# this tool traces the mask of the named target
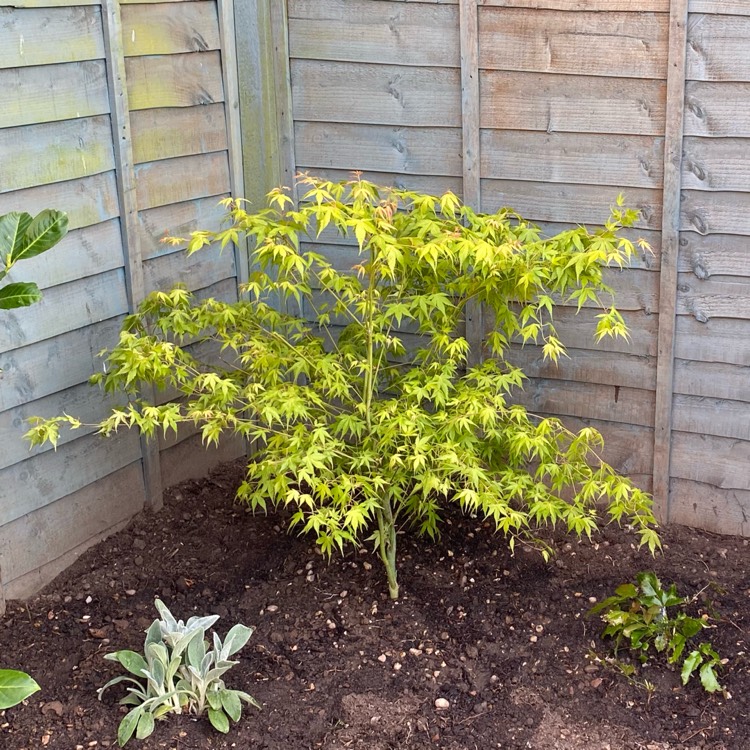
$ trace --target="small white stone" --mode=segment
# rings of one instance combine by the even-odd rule
[[[278,607],[277,605],[268,605],[270,606],[266,607],[266,611],[269,613],[273,613],[277,612],[279,608]]]
[[[394,671],[398,671],[401,670],[402,666],[401,663],[397,662],[395,662],[393,666]]]
[[[447,699],[443,698],[439,698],[435,700],[435,708],[443,710],[450,708],[450,703]]]
[[[377,660],[382,663],[385,663],[387,659],[386,655],[385,654],[381,654],[381,655],[377,657]]]

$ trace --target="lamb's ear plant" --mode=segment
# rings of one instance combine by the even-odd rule
[[[118,743],[122,747],[135,735],[138,740],[149,736],[155,728],[155,721],[169,714],[186,712],[199,716],[207,710],[210,722],[219,732],[228,733],[231,721],[240,721],[243,701],[261,708],[252,696],[242,691],[227,688],[222,678],[225,673],[239,662],[230,660],[249,640],[254,629],[238,624],[231,628],[223,642],[216,633],[212,634],[213,650],[205,633],[218,620],[219,616],[192,617],[185,623],[175,618],[163,602],[157,599],[155,605],[161,617],[153,622],[146,634],[143,656],[129,649],[107,654],[104,658],[121,664],[129,674],[112,679],[97,691],[100,699],[105,690],[118,683],[128,683],[127,694],[119,703],[134,707],[124,716],[118,729]]]
[[[657,576],[652,572],[640,572],[636,578],[636,583],[627,583],[618,587],[615,593],[589,610],[589,615],[600,614],[605,624],[601,637],[613,639],[615,655],[623,644],[644,664],[652,653],[665,654],[669,664],[682,665],[680,671],[682,684],[686,685],[692,675],[698,671],[703,688],[708,692],[724,691],[717,678],[716,672],[723,662],[709,642],[701,642],[685,655],[688,642],[704,629],[710,627],[707,616],[695,617],[688,615],[685,609],[691,600],[678,596],[675,583],[665,589]]]
[[[224,433],[240,434],[257,447],[237,496],[256,511],[280,505],[292,508],[291,527],[313,534],[325,555],[369,539],[386,568],[390,596],[397,598],[397,535],[407,529],[434,539],[449,504],[489,519],[513,547],[518,539],[550,553],[534,532],[539,526],[560,524],[577,537],[596,531],[601,507],[607,521],[626,521],[653,552],[659,543],[649,497],[599,458],[601,435],[591,427],[573,434],[558,419],[533,415],[515,400],[526,375],[512,364],[512,342],[540,344],[545,358],[556,360],[566,352],[553,323],[556,303],[598,308],[594,338],[627,335],[602,271],[605,265],[623,266],[636,249],[619,231],[633,224],[638,215],[618,202],[602,229],[593,233],[580,226],[544,240],[538,229],[507,208],[492,214],[475,213],[450,192],[440,197],[375,185],[360,179],[337,183],[302,177],[302,203],[297,207],[281,189],[269,193],[269,207],[251,214],[242,202],[228,201],[229,226],[220,232],[197,231],[188,242],[189,254],[214,243],[222,247],[249,237],[253,271],[239,303],[197,299],[182,288],[152,294],[124,324],[118,345],[107,354],[106,372],[95,378],[108,391],[127,391],[131,400],[99,425],[105,435],[127,425],[149,435],[190,422],[200,426],[205,444],[217,443]],[[484,361],[471,367],[466,332],[467,308],[483,306],[488,330]],[[326,257],[312,242],[324,231],[334,231],[354,244],[347,257]],[[33,443],[57,440],[60,424],[80,425],[73,417],[37,420],[29,435]],[[143,381],[180,395],[157,405],[143,400],[136,389]],[[223,352],[220,361],[199,356],[209,348]]]

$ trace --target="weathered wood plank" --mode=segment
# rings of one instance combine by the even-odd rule
[[[132,431],[115,437],[105,438],[95,435],[84,436],[53,451],[48,451],[11,466],[0,471],[0,527],[35,510],[41,508],[110,474],[140,458],[140,449],[138,435]]]
[[[750,236],[750,192],[715,192],[684,190],[682,194],[681,219],[680,231],[694,231],[702,235],[718,233]]]
[[[12,127],[100,115],[109,112],[105,63],[101,60],[49,65],[0,69],[0,128]]]
[[[114,318],[65,333],[58,336],[0,354],[0,410],[7,410],[44,397],[83,382],[102,368],[102,363],[98,356],[99,352],[114,345],[117,341],[123,317],[119,316]]]
[[[409,174],[460,175],[462,167],[461,150],[462,146],[461,131],[456,128],[408,128],[361,124],[334,124],[314,122],[296,122],[295,127],[296,163],[307,168],[330,168],[369,171],[395,172]]]
[[[690,9],[691,13],[705,13],[735,15],[750,15],[750,3],[746,0],[690,0]]]
[[[212,0],[195,0],[182,3],[176,12],[175,6],[167,4],[123,5],[122,12],[123,52],[126,57],[146,55],[164,55],[189,52],[202,52],[220,49],[220,39],[216,3]]]
[[[6,193],[0,193],[0,213],[7,213],[11,211],[26,211],[35,214],[46,208],[64,209],[68,215],[71,230],[106,221],[119,215],[116,186],[114,172],[108,172],[77,180],[49,184]]]
[[[750,442],[750,403],[742,401],[676,394],[674,398],[673,413],[673,429],[684,432],[740,439]]]
[[[561,132],[629,134],[660,136],[664,133],[665,109],[665,82],[660,80],[612,78],[572,75],[484,70],[480,80],[480,92],[481,124],[483,128]]]
[[[621,423],[629,425],[653,426],[654,412],[654,395],[652,391],[622,387],[557,380],[533,379],[526,383],[523,392],[513,391],[512,401],[523,404],[533,413],[596,419]]]
[[[214,447],[207,448],[203,446],[199,435],[195,435],[180,442],[162,452],[160,458],[162,470],[162,484],[167,487],[190,478],[206,477],[209,471],[220,463],[238,458],[246,453],[245,444],[240,438],[228,436],[222,440],[218,448]]]
[[[687,77],[692,80],[711,81],[750,81],[750,16],[708,15],[692,13],[688,26],[687,63]]]
[[[125,64],[129,98],[131,110],[170,107],[189,107],[224,101],[220,54],[217,50],[204,53],[187,53],[164,56],[126,58]]]
[[[526,180],[553,183],[573,183],[611,185],[619,188],[632,187],[660,188],[663,175],[663,139],[649,136],[547,133],[501,130],[483,130],[481,146],[483,177],[513,180]]]
[[[0,7],[21,8],[34,8],[57,7],[70,7],[70,0],[0,0]],[[76,0],[76,6],[96,5],[100,5],[100,0]]]
[[[692,273],[700,280],[715,276],[727,275],[739,277],[750,277],[750,247],[747,238],[734,235],[716,235],[702,236],[694,232],[682,232],[680,239],[679,272]]]
[[[4,448],[0,456],[0,470],[52,449],[49,444],[32,448],[23,440],[23,436],[30,427],[27,420],[34,416],[52,417],[64,413],[73,414],[87,425],[95,425],[108,415],[112,407],[125,401],[125,397],[107,395],[86,382],[18,406],[0,413],[0,439]],[[74,432],[66,428],[61,429],[58,446],[62,446],[95,431],[96,426],[85,426]]]
[[[0,130],[0,154],[13,154],[13,159],[5,159],[0,174],[0,192],[6,192],[49,183],[69,180],[109,171],[114,167],[111,129],[108,115],[87,118],[10,128]]]
[[[84,278],[122,267],[124,262],[119,222],[116,219],[69,232],[58,245],[45,254],[30,259],[12,269],[7,278],[8,281],[21,281],[31,279],[42,289]]]
[[[459,67],[458,13],[455,6],[430,4],[373,2],[369,0],[290,0],[289,5],[289,44],[292,57],[299,58],[421,66]]]
[[[419,68],[388,65],[356,64],[306,60],[291,60],[291,69],[293,112],[295,120],[366,123],[402,126],[461,127],[460,70],[444,68]]]
[[[658,310],[659,320],[654,431],[654,465],[653,469],[654,511],[660,521],[669,522],[670,497],[669,493],[673,392],[676,297],[681,197],[681,165],[685,87],[685,50],[687,42],[688,0],[674,0],[670,3],[666,119],[665,128],[661,260]]]
[[[502,206],[509,206],[529,220],[535,222],[567,222],[589,224],[601,223],[609,216],[610,208],[615,205],[619,193],[624,192],[626,204],[640,211],[640,217],[635,226],[639,228],[657,229],[661,223],[660,191],[642,188],[631,188],[623,192],[616,188],[604,186],[550,184],[524,181],[499,180],[482,180],[482,211],[493,212]]]
[[[750,192],[750,157],[747,152],[750,140],[742,138],[704,138],[689,137],[685,139],[682,166],[682,183],[685,188],[697,190],[732,191]],[[747,51],[750,53],[750,44]]]
[[[733,320],[725,318],[716,318],[703,323],[690,316],[677,316],[675,356],[682,359],[706,362],[720,362],[745,366],[750,365],[750,335],[748,335],[748,322],[744,320]]]
[[[132,112],[131,119],[134,159],[136,164],[164,159],[223,150],[227,150],[227,125],[223,103],[216,103],[207,105],[185,108],[168,108],[143,110]]]
[[[584,12],[566,13],[554,10],[538,10],[532,13],[525,9],[497,9],[486,7],[479,14],[480,67],[492,69],[655,79],[664,78],[666,72],[668,27],[666,14],[609,12],[605,13]]]
[[[0,69],[99,59],[104,57],[100,7],[87,7],[67,7],[44,9],[17,9],[13,7],[0,7]],[[50,30],[54,30],[54,37],[51,43]]]
[[[715,317],[750,320],[750,279],[734,281],[696,278],[694,274],[679,274],[677,289],[677,313],[683,315],[691,315],[701,323]]]
[[[739,489],[724,490],[706,482],[684,480],[675,478],[670,481],[671,507],[671,522],[703,529],[715,533],[747,536],[750,532],[750,524],[748,520],[750,513],[750,491]]]
[[[685,105],[685,134],[693,136],[738,137],[750,137],[750,83],[736,82],[710,82],[688,81]]]
[[[206,250],[188,257],[181,251],[155,257],[144,263],[145,284],[148,291],[169,289],[180,283],[191,289],[204,288],[236,275],[234,256],[230,248],[222,252]]]
[[[0,331],[0,351],[5,351],[30,344],[125,313],[128,308],[125,290],[124,275],[121,268],[94,276],[47,289],[42,300],[30,308],[17,311],[7,311],[4,315],[4,324]]]
[[[536,9],[548,9],[570,11],[590,11],[594,12],[617,11],[634,11],[668,12],[669,8],[669,0],[480,0],[481,5],[489,7]]]
[[[4,563],[4,572],[9,581],[8,590],[13,598],[24,598],[34,593],[72,563],[89,547],[123,527],[131,518],[143,508],[144,492],[140,462],[136,461],[82,489],[28,514],[0,528],[0,550]]]
[[[218,202],[227,195],[219,195],[140,211],[138,216],[139,226],[139,238],[144,259],[174,252],[174,247],[160,242],[164,236],[174,236],[187,238],[191,232],[200,229],[218,230],[226,214],[225,209]]]
[[[590,350],[568,349],[568,357],[561,357],[557,363],[543,358],[541,347],[529,345],[523,347],[514,345],[506,356],[509,362],[521,368],[529,377],[561,380],[653,390],[655,386],[655,358],[648,356]]]
[[[747,398],[750,379],[750,364],[743,366],[731,364],[676,359],[675,364],[674,392],[678,394],[711,397],[717,399],[740,399]]]
[[[721,489],[733,489],[748,490],[750,486],[750,442],[742,440],[675,431],[673,435],[672,477],[679,479],[684,479],[708,484]]]
[[[195,155],[162,160],[136,166],[136,180],[137,202],[140,209],[147,209],[179,202],[223,194],[230,191],[230,176],[227,152],[223,151],[206,154]]]

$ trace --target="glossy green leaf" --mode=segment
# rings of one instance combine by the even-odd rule
[[[68,228],[68,218],[66,214],[60,211],[51,210],[47,209],[41,212],[29,223],[25,227],[22,233],[16,235],[9,261],[13,263],[34,257],[52,248],[66,235]]]
[[[5,669],[0,669],[0,709],[6,709],[18,704],[40,689],[39,685],[30,676],[23,672],[15,670]]]
[[[0,309],[13,309],[28,306],[39,301],[42,297],[41,292],[36,284],[31,282],[16,282],[0,287]]]

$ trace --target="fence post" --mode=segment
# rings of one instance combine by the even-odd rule
[[[655,511],[660,522],[669,522],[670,472],[677,284],[681,193],[682,146],[685,92],[688,0],[671,0],[670,7],[664,164],[661,259],[656,386],[654,433],[653,494]]]
[[[463,202],[477,211],[481,211],[480,152],[480,109],[478,45],[478,15],[477,0],[459,0],[461,84],[462,154]],[[483,317],[481,305],[472,303],[467,307],[466,318],[466,337],[469,344],[469,365],[476,365],[483,360]]]
[[[103,0],[102,8],[105,48],[117,184],[120,213],[120,226],[124,253],[125,273],[129,311],[133,312],[145,296],[145,284],[142,257],[138,229],[138,212],[128,97],[122,36],[122,22],[119,0]],[[157,510],[163,506],[163,494],[158,441],[140,438],[147,508]],[[144,389],[144,396],[153,402],[154,388],[149,386]]]

